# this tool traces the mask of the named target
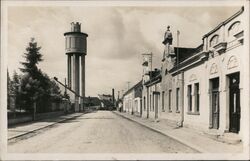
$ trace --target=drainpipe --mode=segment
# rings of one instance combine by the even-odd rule
[[[184,71],[181,71],[181,73],[182,79],[181,77],[182,85],[182,103],[181,116],[181,120],[180,127],[183,127],[184,119]]]

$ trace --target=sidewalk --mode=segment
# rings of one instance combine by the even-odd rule
[[[138,116],[131,115],[127,113],[122,113],[115,111],[114,112],[114,113],[132,121],[139,123],[139,124],[159,133],[166,135],[188,146],[197,150],[202,153],[238,153],[243,151],[243,147],[242,143],[236,144],[229,144],[220,142],[212,139],[205,135],[206,134],[199,133],[194,130],[193,129],[184,127],[178,128],[171,126],[167,125],[164,121],[156,122],[149,119],[137,117]]]
[[[10,140],[27,134],[30,133],[34,132],[34,131],[42,129],[56,124],[63,121],[70,119],[72,119],[79,116],[83,115],[85,113],[74,113],[72,114],[64,115],[57,117],[46,119],[41,120],[32,122],[25,123],[13,126],[8,128],[8,140]]]

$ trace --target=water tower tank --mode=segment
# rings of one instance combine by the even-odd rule
[[[64,33],[65,39],[66,39],[65,52],[67,54],[75,54],[86,55],[87,53],[87,40],[86,40],[88,36],[86,33],[81,32],[81,24],[78,22],[74,23],[73,21],[71,24],[71,31],[69,32]]]

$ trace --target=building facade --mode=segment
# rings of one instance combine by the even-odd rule
[[[226,20],[222,22],[212,30],[203,36],[202,42],[198,47],[194,48],[174,47],[172,44],[173,39],[169,26],[164,36],[163,44],[165,45],[160,73],[160,75],[154,75],[152,69],[152,61],[150,61],[151,55],[143,55],[143,74],[142,79],[143,83],[142,102],[142,117],[156,119],[162,121],[166,120],[173,123],[177,126],[184,126],[193,128],[208,132],[212,132],[222,136],[230,133],[242,138],[242,130],[247,119],[247,114],[243,115],[242,111],[248,111],[247,98],[242,97],[242,93],[246,94],[243,79],[248,75],[244,72],[244,63],[246,67],[247,65],[243,57],[250,53],[244,53],[244,27],[245,25],[243,20],[244,8],[241,8],[239,11]]]
[[[173,118],[177,122],[182,121],[183,125],[207,131],[215,130],[218,134],[233,133],[242,135],[241,129],[242,129],[244,119],[241,114],[242,108],[249,108],[243,105],[243,97],[240,97],[244,89],[241,81],[244,77],[243,69],[244,51],[244,34],[243,25],[244,27],[243,16],[244,8],[240,8],[242,9],[228,19],[221,23],[211,31],[204,35],[202,39],[202,44],[198,47],[186,58],[178,63],[175,62],[172,68],[168,72],[168,74],[162,79],[167,79],[167,82],[162,82],[163,86],[169,83],[175,94],[174,98],[178,99],[183,104],[175,102],[175,112],[178,112],[178,105],[182,106],[180,112],[181,116]],[[173,114],[173,109],[168,111]],[[165,88],[161,92],[167,92]],[[176,61],[181,58],[175,58]]]
[[[161,71],[158,69],[153,70],[155,71],[149,71],[150,79],[144,83],[144,85],[146,89],[145,102],[146,100],[147,104],[146,108],[143,109],[146,117],[148,118],[152,118],[158,120],[159,116],[160,109],[161,105],[160,99],[161,93],[160,95],[161,87]]]
[[[124,93],[123,98],[123,110],[121,111],[125,112],[139,116],[141,116],[142,112],[142,81],[140,81],[127,91]]]

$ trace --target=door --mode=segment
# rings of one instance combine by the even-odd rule
[[[212,126],[214,129],[218,129],[219,127],[219,92],[217,91],[213,91],[212,94]]]
[[[219,117],[220,113],[219,98],[219,78],[216,78],[211,80],[212,86],[212,104],[211,102],[212,106],[212,128],[217,129],[219,128]]]
[[[142,116],[142,99],[140,99],[140,116]],[[145,103],[145,102],[144,101],[144,103]]]
[[[154,94],[155,102],[154,100],[155,106],[155,119],[158,119],[158,114],[159,102],[158,98],[159,100],[159,94],[157,93],[158,94]]]
[[[231,132],[238,133],[240,129],[240,98],[239,79],[239,73],[234,73],[236,74],[229,75],[229,131]]]

